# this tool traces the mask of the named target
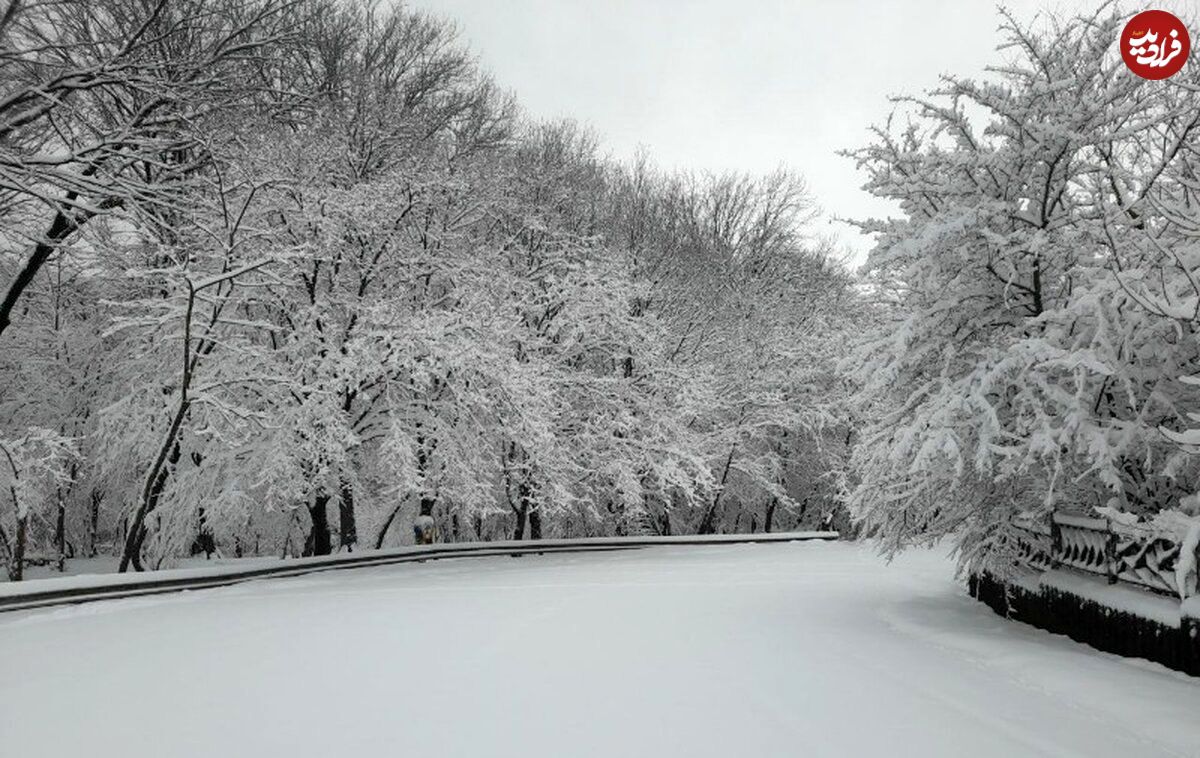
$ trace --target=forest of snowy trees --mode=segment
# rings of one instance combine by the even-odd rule
[[[686,175],[608,161],[589,132],[570,123],[532,123],[465,53],[450,24],[410,10],[350,0],[103,0],[93,3],[12,3],[0,29],[0,158],[3,302],[0,318],[0,447],[5,454],[0,542],[11,577],[19,578],[24,559],[113,553],[125,568],[149,568],[197,552],[234,556],[315,554],[403,542],[416,515],[432,516],[444,540],[781,529],[828,518],[848,437],[835,363],[853,302],[851,278],[807,231],[814,205],[798,176]]]
[[[891,550],[956,534],[969,562],[1003,553],[1012,516],[1060,508],[1124,510],[1169,530],[1186,529],[1200,468],[1200,264],[1200,65],[1159,83],[1130,76],[1114,48],[1123,17],[1111,9],[1090,17],[1036,20],[1003,16],[995,67],[979,80],[947,77],[926,94],[897,99],[894,116],[845,160],[865,173],[868,191],[895,204],[894,218],[861,222],[877,244],[859,273],[813,231],[819,204],[796,173],[714,175],[661,171],[650,157],[615,162],[591,132],[570,122],[537,123],[467,53],[452,24],[405,7],[359,0],[9,0],[0,23],[0,557],[15,580],[28,562],[111,554],[124,570],[163,567],[187,555],[310,555],[404,543],[415,518],[431,516],[441,541],[764,531],[829,524],[880,537]]]

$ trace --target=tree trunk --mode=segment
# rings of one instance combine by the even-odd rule
[[[215,538],[207,525],[207,516],[204,509],[200,508],[198,512],[198,525],[197,534],[190,547],[189,552],[191,556],[195,556],[202,552],[205,554],[206,560],[211,558],[211,556],[216,550]]]
[[[57,503],[58,505],[56,518],[54,539],[57,555],[57,561],[56,568],[61,573],[65,571],[66,546],[65,531],[65,502],[60,491],[57,494]]]
[[[391,512],[380,529],[374,543],[375,549],[381,549],[388,531],[403,505],[403,504],[396,506]]]
[[[357,530],[354,506],[354,496],[352,484],[347,479],[342,479],[340,483],[340,494],[338,506],[339,514],[339,546],[350,552],[357,541]]]
[[[778,505],[778,498],[772,498],[766,510],[764,526],[764,532],[769,533],[772,531],[775,513]]]
[[[123,573],[132,567],[134,571],[140,572],[144,570],[141,559],[141,550],[148,532],[139,518],[137,525],[128,527],[121,561],[117,573]]]
[[[428,476],[429,460],[427,446],[427,441],[423,434],[419,432],[417,436],[417,457],[418,471],[423,482],[428,482]],[[432,517],[437,501],[436,494],[423,490],[420,495],[418,517]]]
[[[523,505],[514,509],[516,516],[516,523],[512,539],[517,540],[522,540],[524,536],[525,527],[527,515],[527,508]]]
[[[520,475],[517,487],[518,497],[518,505],[516,509],[517,519],[514,540],[523,540],[526,521],[530,521],[531,532],[530,537],[534,539],[541,539],[541,520],[536,507],[532,502],[532,486],[530,480],[530,475],[528,471],[524,471]],[[536,528],[536,535],[532,530]],[[536,527],[533,525],[536,518]]]
[[[32,253],[9,287],[0,305],[0,336],[11,323],[11,318],[17,303],[26,289],[32,282],[42,267],[62,242],[78,228],[78,222],[61,210],[55,216],[44,238],[36,244]],[[76,194],[70,192],[69,199],[74,200]]]
[[[306,555],[324,556],[332,553],[332,542],[330,528],[328,521],[327,506],[330,496],[322,493],[315,497],[313,504],[309,506],[309,510],[311,521],[311,527],[306,546]]]
[[[8,569],[8,576],[10,581],[21,581],[23,577],[23,572],[27,532],[27,516],[19,516],[17,521],[14,547]]]
[[[185,400],[180,403],[154,465],[149,474],[139,506],[129,527],[121,560],[118,571],[123,574],[132,565],[135,570],[142,571],[141,552],[147,533],[144,520],[155,510],[165,488],[170,472],[181,456],[181,449],[178,440],[183,421],[190,408],[190,402]]]
[[[542,521],[540,508],[535,508],[530,510],[528,518],[529,522],[529,531],[531,540],[538,540],[542,539]]]
[[[731,469],[731,465],[736,449],[736,444],[731,447],[726,461],[716,494],[699,525],[696,533],[700,535],[708,535],[715,533],[715,520],[718,508]]]
[[[102,500],[103,496],[99,493],[93,490],[90,497],[89,528],[89,557],[96,557],[98,553],[98,528],[100,504]]]

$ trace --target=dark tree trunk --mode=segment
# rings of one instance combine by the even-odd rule
[[[428,477],[429,460],[427,448],[427,439],[419,432],[417,438],[417,458],[418,470],[423,480],[427,481]],[[418,516],[427,516],[432,517],[434,509],[437,503],[436,495],[426,491],[421,491]]]
[[[57,554],[57,570],[61,573],[65,571],[65,561],[67,551],[65,533],[65,512],[66,510],[65,501],[60,491],[57,495],[57,501],[58,507],[56,516],[54,540]]]
[[[517,487],[518,497],[518,505],[516,509],[517,519],[514,536],[514,540],[520,540],[524,538],[525,525],[528,519],[531,529],[530,538],[535,539],[541,539],[541,520],[536,507],[532,502],[532,488],[529,472],[521,472]],[[532,530],[536,528],[536,535]],[[536,527],[533,525],[536,518]]]
[[[535,508],[530,510],[528,518],[529,522],[529,532],[531,540],[538,540],[542,539],[542,522],[540,508]]]
[[[772,531],[775,513],[778,505],[778,498],[772,498],[766,509],[764,528],[764,532],[769,533]]]
[[[375,540],[375,549],[381,549],[383,545],[386,535],[399,512],[403,504],[396,506],[391,512],[380,529]]]
[[[512,539],[517,540],[522,540],[524,536],[527,514],[527,510],[525,505],[515,509],[516,518],[516,522]]]
[[[98,531],[100,504],[104,496],[96,491],[92,491],[90,498],[89,525],[89,547],[88,549],[89,557],[96,557],[98,554]]]
[[[718,509],[731,468],[732,461],[735,455],[736,445],[733,445],[728,455],[719,484],[718,490],[697,529],[697,535],[708,535],[715,533],[715,521]]]
[[[710,535],[715,533],[715,521],[717,509],[719,502],[719,495],[706,511],[704,516],[697,528],[696,534],[701,535]]]
[[[613,518],[613,527],[615,536],[620,537],[626,536],[626,530],[625,509],[623,505],[619,505],[610,499],[607,504],[606,508]]]
[[[311,521],[311,527],[306,546],[306,555],[329,555],[332,551],[332,544],[330,528],[328,521],[327,506],[330,496],[322,493],[315,498],[313,504],[309,506],[309,510]]]
[[[156,463],[156,472],[148,482],[138,509],[129,528],[122,557],[118,571],[123,574],[131,565],[137,571],[142,571],[141,553],[147,533],[144,520],[155,510],[164,490],[171,471],[181,458],[181,450],[178,440],[183,421],[190,407],[190,403],[184,400],[178,408],[167,435],[166,442]]]
[[[357,532],[356,517],[354,508],[355,504],[353,486],[349,479],[343,476],[339,482],[339,546],[350,552],[357,541]],[[342,409],[344,413],[351,414],[353,403],[357,395],[357,391],[346,391],[343,395]],[[351,327],[347,327],[347,338]]]
[[[66,540],[65,525],[66,501],[60,486],[56,491],[58,509],[55,527],[55,543],[57,551],[57,569],[60,573],[65,571],[65,561],[67,557],[73,558],[75,553],[74,546]],[[74,486],[78,473],[78,463],[74,461],[70,464],[69,475],[70,488]]]
[[[74,232],[78,227],[78,221],[63,211],[58,211],[53,219],[44,239],[38,242],[24,266],[20,269],[0,302],[0,335],[11,323],[11,318],[18,301],[35,278],[41,268],[57,249],[59,244]],[[73,200],[77,196],[71,192],[67,199]]]
[[[343,479],[340,483],[339,512],[339,546],[350,551],[357,541],[357,531],[354,507],[354,496],[352,484],[347,480]]]
[[[198,514],[198,527],[197,534],[190,547],[190,555],[195,556],[203,552],[208,560],[216,550],[215,539],[211,531],[207,526],[207,518],[204,509],[200,508]]]
[[[21,516],[17,520],[14,546],[8,570],[9,581],[22,581],[27,534],[27,516]]]

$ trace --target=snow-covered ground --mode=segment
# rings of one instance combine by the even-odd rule
[[[1125,660],[998,617],[965,595],[945,558],[931,553],[910,553],[889,566],[861,545],[810,542],[796,544],[653,548],[636,552],[463,560],[338,572],[181,594],[0,615],[0,754],[16,756],[522,756],[689,756],[1043,756],[1200,756],[1200,681],[1146,662]]]

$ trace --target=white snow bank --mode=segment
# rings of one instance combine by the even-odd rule
[[[1181,616],[1194,619],[1200,619],[1200,596],[1192,596],[1184,601],[1181,606]]]
[[[1061,569],[1045,571],[1038,579],[1039,586],[1052,588],[1090,600],[1114,610],[1139,616],[1167,626],[1180,627],[1180,600],[1119,584],[1110,585],[1103,579]]]

